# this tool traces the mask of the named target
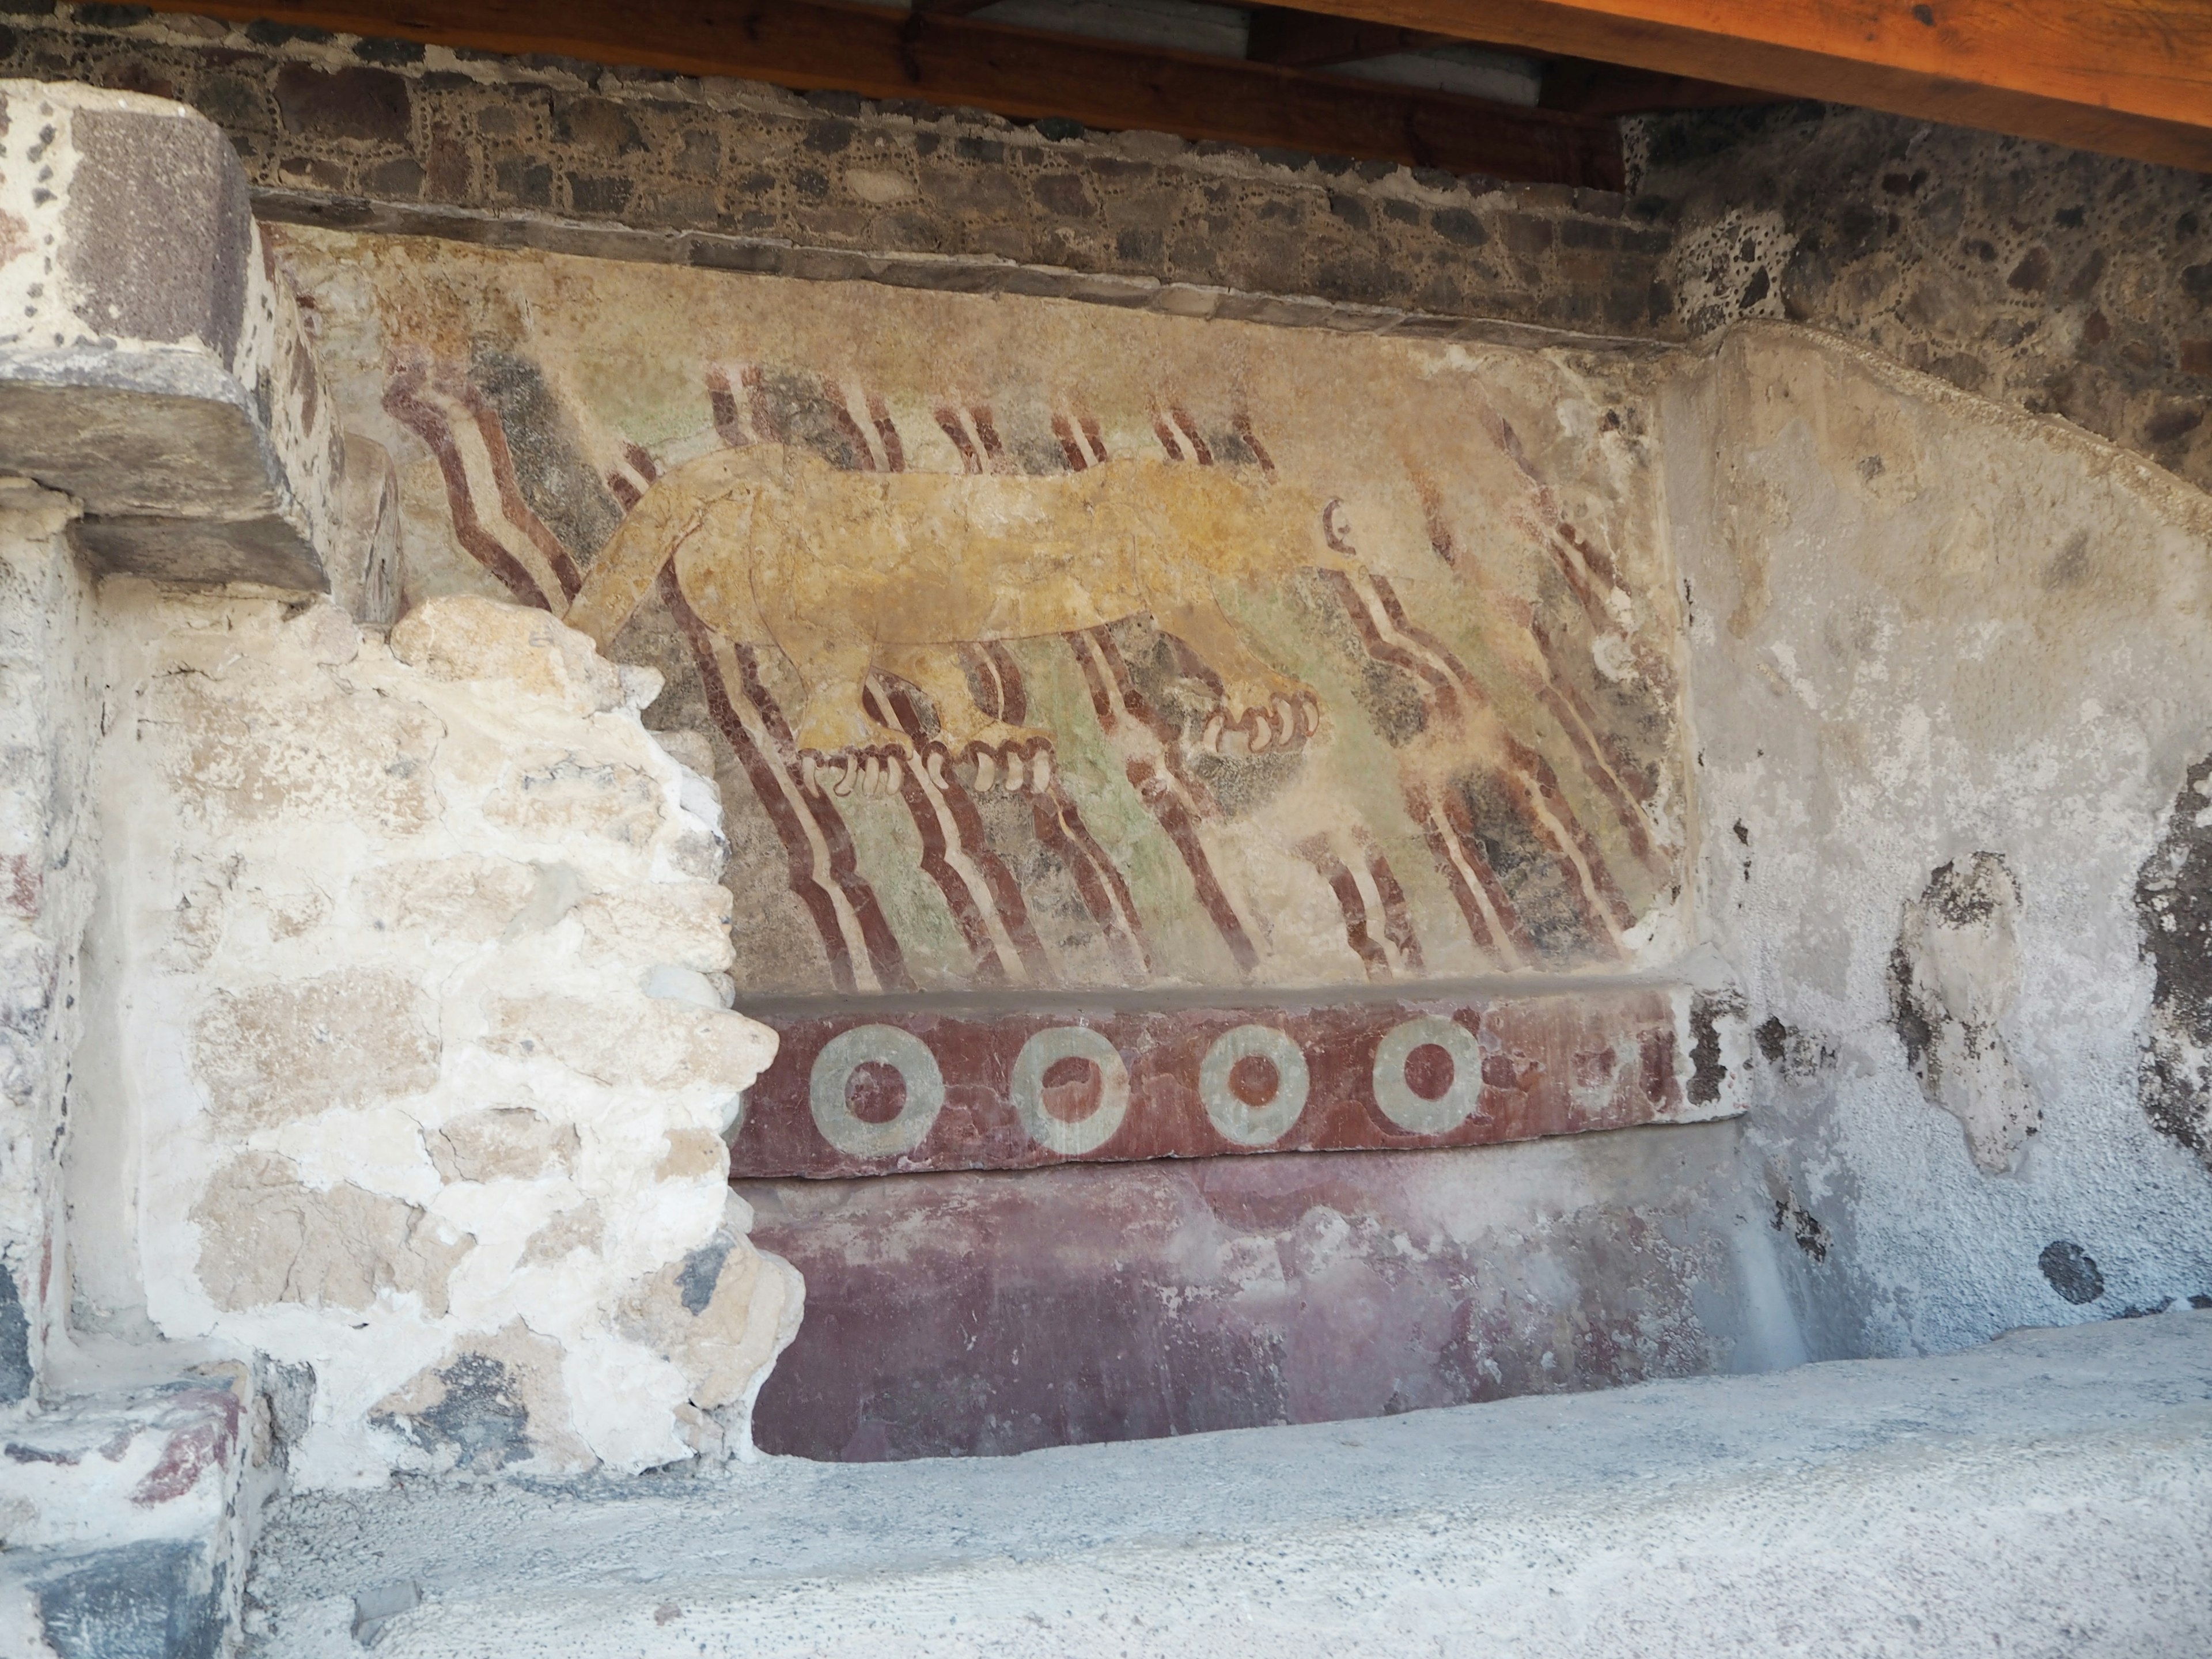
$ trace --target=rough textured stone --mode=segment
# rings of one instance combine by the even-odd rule
[[[819,274],[964,290],[1006,289],[1102,298],[1097,278],[1120,279],[1117,303],[1163,304],[1171,284],[1324,297],[1308,319],[1389,328],[1408,312],[1600,329],[1669,327],[1652,246],[1615,245],[1604,225],[1619,198],[1218,144],[1190,144],[1158,134],[1098,135],[910,103],[880,106],[830,93],[802,97],[766,87],[431,48],[395,61],[380,44],[155,15],[119,29],[67,10],[12,25],[0,70],[161,92],[196,106],[230,135],[264,216],[723,268]],[[1572,290],[1570,243],[1523,249],[1516,265],[1490,256],[1506,216],[1591,224],[1601,289],[1625,296],[1616,315],[1603,318]]]
[[[381,1291],[417,1297],[428,1319],[441,1320],[449,1310],[448,1279],[476,1241],[400,1200],[346,1184],[319,1191],[303,1184],[290,1159],[251,1152],[232,1161],[210,1179],[190,1212],[204,1239],[198,1263],[199,1278],[217,1306],[232,1311],[276,1303],[295,1303],[316,1309],[368,1310]]]
[[[1893,1017],[1911,1066],[1930,1102],[1960,1118],[1974,1163],[1986,1173],[2008,1173],[2041,1121],[2033,1092],[2009,1055],[2002,1030],[2018,998],[2021,968],[2017,935],[2021,896],[2002,856],[1980,852],[1934,871],[1923,894],[1907,902],[1892,960]]]
[[[2149,1030],[2140,1081],[2141,1104],[2152,1124],[2212,1166],[2212,758],[2191,765],[2175,797],[2164,836],[2138,875],[2136,891],[2144,954],[2154,969]]]
[[[417,1012],[417,988],[411,981],[389,972],[348,968],[302,982],[278,982],[240,992],[220,991],[193,1028],[197,1067],[216,1119],[233,1133],[265,1127],[386,1097],[419,1093],[438,1082],[441,1044]]]
[[[2195,365],[2212,291],[2212,185],[2198,174],[1859,110],[1793,105],[1644,118],[1631,143],[1644,157],[1634,211],[1675,231],[1667,276],[1680,324],[1700,334],[1735,316],[1785,317],[1846,336],[1962,387],[2033,412],[2054,414],[2153,459],[2201,486],[2212,485],[2211,386]]]
[[[720,1136],[775,1040],[717,996],[705,969],[726,961],[728,894],[696,878],[687,848],[718,844],[701,785],[641,728],[634,704],[655,681],[616,670],[545,614],[463,596],[429,603],[380,640],[335,608],[110,583],[105,597],[117,652],[112,703],[142,712],[107,748],[99,789],[123,947],[102,963],[88,1015],[116,1062],[76,1122],[83,1145],[112,1152],[82,1164],[78,1213],[101,1218],[102,1283],[138,1281],[145,1322],[170,1337],[249,1346],[318,1376],[317,1406],[289,1456],[293,1480],[310,1486],[381,1481],[396,1467],[465,1477],[627,1469],[748,1454],[750,1384],[789,1335],[799,1299],[790,1271],[757,1258],[727,1197]],[[712,1245],[750,1291],[716,1314],[704,1348],[624,1334],[655,1275]]]
[[[7,119],[45,165],[14,168],[0,185],[0,288],[11,322],[0,334],[0,467],[74,495],[86,509],[75,539],[105,567],[195,581],[246,580],[319,590],[336,527],[343,447],[291,295],[272,278],[235,155],[217,128],[179,106],[145,97],[13,81],[0,83]]]
[[[0,1429],[0,1644],[11,1653],[89,1659],[157,1655],[222,1659],[239,1631],[247,1561],[260,1512],[281,1473],[284,1452],[274,1419],[256,1408],[255,1381],[246,1364],[208,1363],[189,1371],[88,1395],[50,1389],[42,1412]]]

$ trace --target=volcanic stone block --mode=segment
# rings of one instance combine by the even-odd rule
[[[183,106],[146,97],[27,82],[0,82],[0,129],[11,161],[0,183],[0,468],[72,495],[83,509],[73,537],[100,568],[187,581],[247,581],[293,589],[325,590],[323,550],[332,545],[344,445],[295,305],[254,226],[237,156],[218,128]]]

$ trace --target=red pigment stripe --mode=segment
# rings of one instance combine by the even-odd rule
[[[1179,853],[1193,880],[1200,902],[1241,971],[1249,973],[1258,963],[1258,955],[1211,867],[1193,818],[1170,780],[1158,774],[1149,762],[1132,757],[1127,765],[1129,781]]]
[[[1240,411],[1232,417],[1232,427],[1260,466],[1264,476],[1272,481],[1276,477],[1277,470],[1272,458],[1257,436],[1249,413]]]
[[[1059,856],[1075,883],[1088,915],[1106,934],[1110,947],[1125,972],[1150,975],[1150,951],[1136,917],[1127,885],[1085,829],[1073,801],[1063,792],[1056,775],[1047,794],[1033,798],[1033,817],[1040,843]]]
[[[1151,969],[1150,949],[1143,924],[1133,902],[1133,894],[1121,872],[1086,827],[1075,800],[1063,791],[1056,772],[1050,789],[1061,821],[1073,842],[1085,854],[1109,887],[1115,904],[1125,921],[1127,935],[1143,957],[1143,966],[1148,974]]]
[[[1498,774],[1531,830],[1555,848],[1555,860],[1575,896],[1594,941],[1611,943],[1608,915],[1623,928],[1633,924],[1610,869],[1558,787],[1555,775],[1544,758],[1500,726],[1500,731],[1512,763],[1536,781],[1534,787],[1590,867],[1589,882],[1538,816],[1528,781],[1506,771]],[[1387,578],[1371,574],[1376,594],[1392,623],[1407,638],[1439,657],[1470,696],[1483,701],[1458,658],[1433,636],[1411,625]]]
[[[1426,477],[1417,475],[1414,480],[1423,507],[1425,524],[1432,550],[1448,567],[1456,568],[1458,562],[1455,538],[1443,513],[1441,495]]]
[[[1153,430],[1164,450],[1170,459],[1179,461],[1186,459],[1182,447],[1164,416],[1156,409],[1152,416]]]
[[[1018,664],[1004,641],[994,640],[983,642],[982,649],[994,671],[1001,693],[1001,708],[997,718],[1011,725],[1024,725],[1027,717],[1026,693]]]
[[[1370,934],[1365,902],[1352,876],[1328,845],[1325,837],[1316,836],[1298,844],[1295,850],[1314,867],[1333,890],[1342,916],[1348,945],[1361,960],[1369,980],[1389,979],[1391,972],[1385,950]]]
[[[921,842],[921,867],[937,884],[970,952],[973,975],[982,983],[1000,985],[1009,979],[974,895],[960,873],[951,866],[936,805],[916,766],[902,765],[902,797],[910,813]],[[920,747],[919,719],[908,699],[894,695],[890,709],[877,711],[888,716],[884,723],[901,725]]]
[[[1100,426],[1095,419],[1086,414],[1078,416],[1080,428],[1088,443],[1095,464],[1105,462],[1109,457],[1103,443]]]
[[[1634,925],[1633,915],[1597,844],[1567,801],[1550,764],[1539,752],[1508,735],[1513,760],[1534,780],[1536,790],[1583,855],[1597,890],[1592,897],[1604,905],[1613,924],[1624,931]]]
[[[1540,754],[1505,731],[1505,739],[1515,762],[1536,780],[1538,788],[1587,862],[1598,891],[1589,896],[1592,902],[1603,904],[1618,926],[1625,929],[1633,925],[1632,914],[1601,851],[1566,799],[1550,765]],[[1388,579],[1378,575],[1372,578],[1387,614],[1407,637],[1443,659],[1473,697],[1484,702],[1461,660],[1435,637],[1409,623]],[[1632,823],[1625,817],[1632,843],[1640,856],[1649,849],[1639,817]],[[1585,885],[1568,860],[1563,865],[1578,893]],[[1616,809],[1632,815],[1633,810],[1614,789]],[[1578,735],[1570,729],[1569,736],[1579,743]]]
[[[737,402],[726,373],[718,367],[708,369],[706,378],[714,427],[726,446],[733,448],[749,447],[753,441],[742,424]]]
[[[982,462],[956,412],[948,406],[939,404],[933,411],[934,417],[962,457],[963,471],[973,475],[983,471]]]
[[[1485,428],[1500,451],[1510,459],[1531,486],[1540,510],[1551,522],[1551,527],[1583,562],[1585,568],[1595,574],[1609,586],[1620,587],[1620,580],[1609,556],[1589,543],[1559,510],[1555,492],[1536,471],[1510,423],[1496,410],[1485,409],[1483,419]]]
[[[1403,962],[1416,973],[1424,971],[1424,961],[1406,896],[1386,858],[1378,849],[1370,853],[1368,869],[1383,905],[1386,936]]]
[[[629,479],[619,472],[609,471],[605,481],[610,492],[617,497],[626,511],[635,508],[641,500],[641,493]]]
[[[868,881],[860,873],[849,829],[823,790],[801,791],[801,799],[829,849],[832,875],[854,913],[878,979],[886,991],[914,988],[902,951]],[[778,750],[777,762],[788,770],[795,766],[796,745],[782,712],[761,680],[751,647],[732,644],[744,676],[744,693],[760,714]]]
[[[442,416],[414,397],[420,370],[406,370],[388,386],[382,401],[386,410],[416,434],[434,453],[446,485],[450,514],[458,541],[522,603],[551,611],[555,608],[529,570],[481,526],[474,510],[462,461]]]
[[[769,395],[764,377],[758,365],[748,364],[741,371],[741,380],[746,391],[749,409],[754,429],[762,441],[781,443],[787,441],[787,430]]]
[[[1096,717],[1103,732],[1110,734],[1114,729],[1115,718],[1106,685],[1101,676],[1097,663],[1082,633],[1070,632],[1061,635],[1068,644],[1083,675]]]
[[[629,465],[648,484],[657,480],[659,477],[658,468],[649,452],[634,441],[625,444],[624,457]]]
[[[1209,447],[1200,434],[1196,423],[1183,406],[1176,405],[1171,409],[1171,413],[1196,460],[1201,465],[1213,465],[1214,458]]]
[[[1088,469],[1088,459],[1077,439],[1073,428],[1065,414],[1054,414],[1051,423],[1070,470],[1079,471]]]
[[[977,707],[988,719],[1003,720],[1004,694],[997,677],[995,664],[979,643],[963,641],[958,648],[963,668],[979,694],[976,697]]]
[[[946,781],[940,790],[960,836],[960,850],[975,864],[992,897],[1001,924],[1025,967],[1032,983],[1048,983],[1052,975],[1049,963],[1028,914],[1020,887],[991,846],[979,812],[969,792],[948,770]],[[919,749],[920,716],[903,686],[894,690],[891,696],[902,728],[908,730]]]
[[[1445,878],[1478,947],[1496,956],[1498,948],[1486,921],[1456,860],[1452,858],[1442,831],[1426,802],[1408,793],[1407,810],[1420,825],[1436,868]]]
[[[1325,581],[1332,587],[1370,655],[1407,673],[1435,696],[1442,713],[1451,714],[1457,710],[1457,688],[1437,665],[1424,663],[1411,652],[1385,639],[1348,576],[1340,572],[1324,570],[1321,573]]]
[[[937,812],[916,766],[902,764],[901,793],[921,839],[921,866],[937,885],[970,953],[971,976],[976,982],[994,986],[1006,984],[1008,976],[975,897],[958,872],[953,869],[946,857],[946,844]]]
[[[1457,790],[1447,790],[1443,803],[1443,813],[1495,915],[1516,948],[1532,964],[1540,955],[1534,941],[1482,848],[1471,812]]]
[[[1536,836],[1553,849],[1553,862],[1572,895],[1593,944],[1612,945],[1608,917],[1601,891],[1593,891],[1565,843],[1546,826],[1537,810],[1540,799],[1554,807],[1568,836],[1580,844],[1579,827],[1553,790],[1545,788],[1544,781],[1548,770],[1539,759],[1530,767],[1531,751],[1508,733],[1505,741],[1512,768],[1498,769],[1492,774],[1512,799],[1516,811]],[[1597,872],[1604,868],[1601,861],[1592,871],[1592,878],[1603,884]]]
[[[993,471],[1005,470],[1006,454],[994,422],[993,411],[988,404],[970,406],[969,412],[975,429],[976,434]]]
[[[530,507],[522,493],[501,417],[472,383],[461,380],[458,395],[473,419],[485,444],[504,516],[529,538],[544,556],[562,589],[565,599],[573,600],[581,590],[583,575],[568,550]]]
[[[1540,619],[1532,616],[1526,625],[1548,668],[1547,679],[1566,699],[1601,749],[1603,758],[1624,788],[1639,800],[1649,800],[1653,792],[1637,779],[1638,769],[1620,745],[1617,733],[1600,722],[1565,663],[1556,639]]]
[[[873,471],[877,470],[874,453],[859,423],[846,404],[842,390],[831,385],[825,380],[822,385],[823,394],[856,458],[855,471]]]
[[[880,394],[872,393],[867,397],[870,416],[882,442],[889,471],[900,472],[905,471],[902,444],[884,399]]]
[[[732,703],[704,623],[689,606],[672,568],[664,565],[658,578],[662,599],[686,639],[701,673],[708,709],[738,757],[785,851],[791,888],[807,909],[823,943],[837,989],[849,993],[857,989],[848,945],[830,896],[823,889],[815,873],[815,853],[775,776],[769,759],[763,753]]]
[[[1584,774],[1613,809],[1635,855],[1649,863],[1652,851],[1641,812],[1634,806],[1591,744],[1572,713],[1553,687],[1534,676],[1526,676],[1528,684],[1568,737]]]

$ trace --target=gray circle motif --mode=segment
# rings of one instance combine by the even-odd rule
[[[1223,1033],[1208,1050],[1200,1066],[1199,1085],[1201,1101],[1214,1127],[1227,1139],[1246,1147],[1272,1145],[1289,1131],[1303,1112],[1310,1090],[1310,1073],[1298,1046],[1279,1029],[1249,1024]],[[1273,1064],[1279,1083],[1273,1097],[1260,1108],[1247,1105],[1230,1087],[1231,1073],[1239,1060],[1261,1057]]]
[[[834,1038],[819,1052],[810,1073],[809,1102],[812,1117],[823,1137],[839,1151],[854,1158],[879,1158],[910,1153],[928,1135],[945,1103],[942,1072],[927,1046],[910,1033],[883,1024],[854,1027]],[[852,1074],[860,1065],[873,1061],[889,1065],[898,1072],[905,1086],[906,1098],[897,1115],[882,1123],[865,1121],[852,1111],[847,1095]]]
[[[1091,1028],[1071,1026],[1039,1030],[1026,1041],[1017,1056],[1011,1079],[1011,1097],[1025,1129],[1034,1142],[1049,1152],[1075,1158],[1097,1150],[1111,1139],[1125,1120],[1129,1103],[1129,1079],[1126,1065],[1109,1041]],[[1099,1096],[1091,1111],[1079,1121],[1058,1119],[1044,1109],[1044,1077],[1054,1063],[1070,1058],[1087,1060],[1097,1066],[1100,1076]]]
[[[1373,1096],[1383,1113],[1401,1130],[1414,1134],[1442,1134],[1455,1129],[1469,1118],[1484,1116],[1480,1109],[1481,1051],[1476,1036],[1454,1019],[1433,1015],[1411,1018],[1389,1030],[1378,1046],[1372,1074]],[[1407,1085],[1404,1072],[1413,1051],[1429,1043],[1443,1048],[1451,1057],[1455,1069],[1452,1084],[1443,1095],[1433,1100],[1423,1097]]]

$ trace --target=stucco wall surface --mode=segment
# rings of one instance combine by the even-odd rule
[[[711,789],[671,759],[637,720],[657,677],[615,668],[544,615],[468,598],[422,607],[384,641],[326,604],[192,595],[123,581],[104,595],[114,656],[100,786],[112,887],[95,955],[95,1048],[112,1056],[105,1094],[124,1124],[77,1209],[88,1290],[123,1300],[143,1276],[146,1316],[163,1337],[204,1340],[312,1370],[312,1418],[291,1454],[292,1479],[308,1486],[380,1481],[393,1466],[478,1474],[624,1469],[745,1449],[751,1392],[798,1319],[797,1276],[745,1243],[748,1213],[726,1191],[722,1136],[775,1039],[728,1010],[728,893],[715,883],[723,854]]]
[[[88,785],[99,703],[90,583],[64,537],[73,511],[68,500],[21,480],[0,481],[0,1412],[31,1396],[50,1340],[66,1321],[61,1230],[62,1152],[70,1103],[71,1056],[82,1028],[76,945],[93,905],[98,865]]]
[[[1703,926],[1742,978],[1759,1048],[1748,1187],[1799,1246],[1797,1298],[1814,1353],[1914,1352],[1961,1346],[2011,1326],[2106,1316],[2212,1294],[2212,1185],[2202,1159],[2203,992],[2161,942],[2203,914],[2203,763],[2212,739],[2212,502],[2138,458],[1787,325],[1742,325],[1668,394],[1663,419],[1671,512],[1689,609]]]

